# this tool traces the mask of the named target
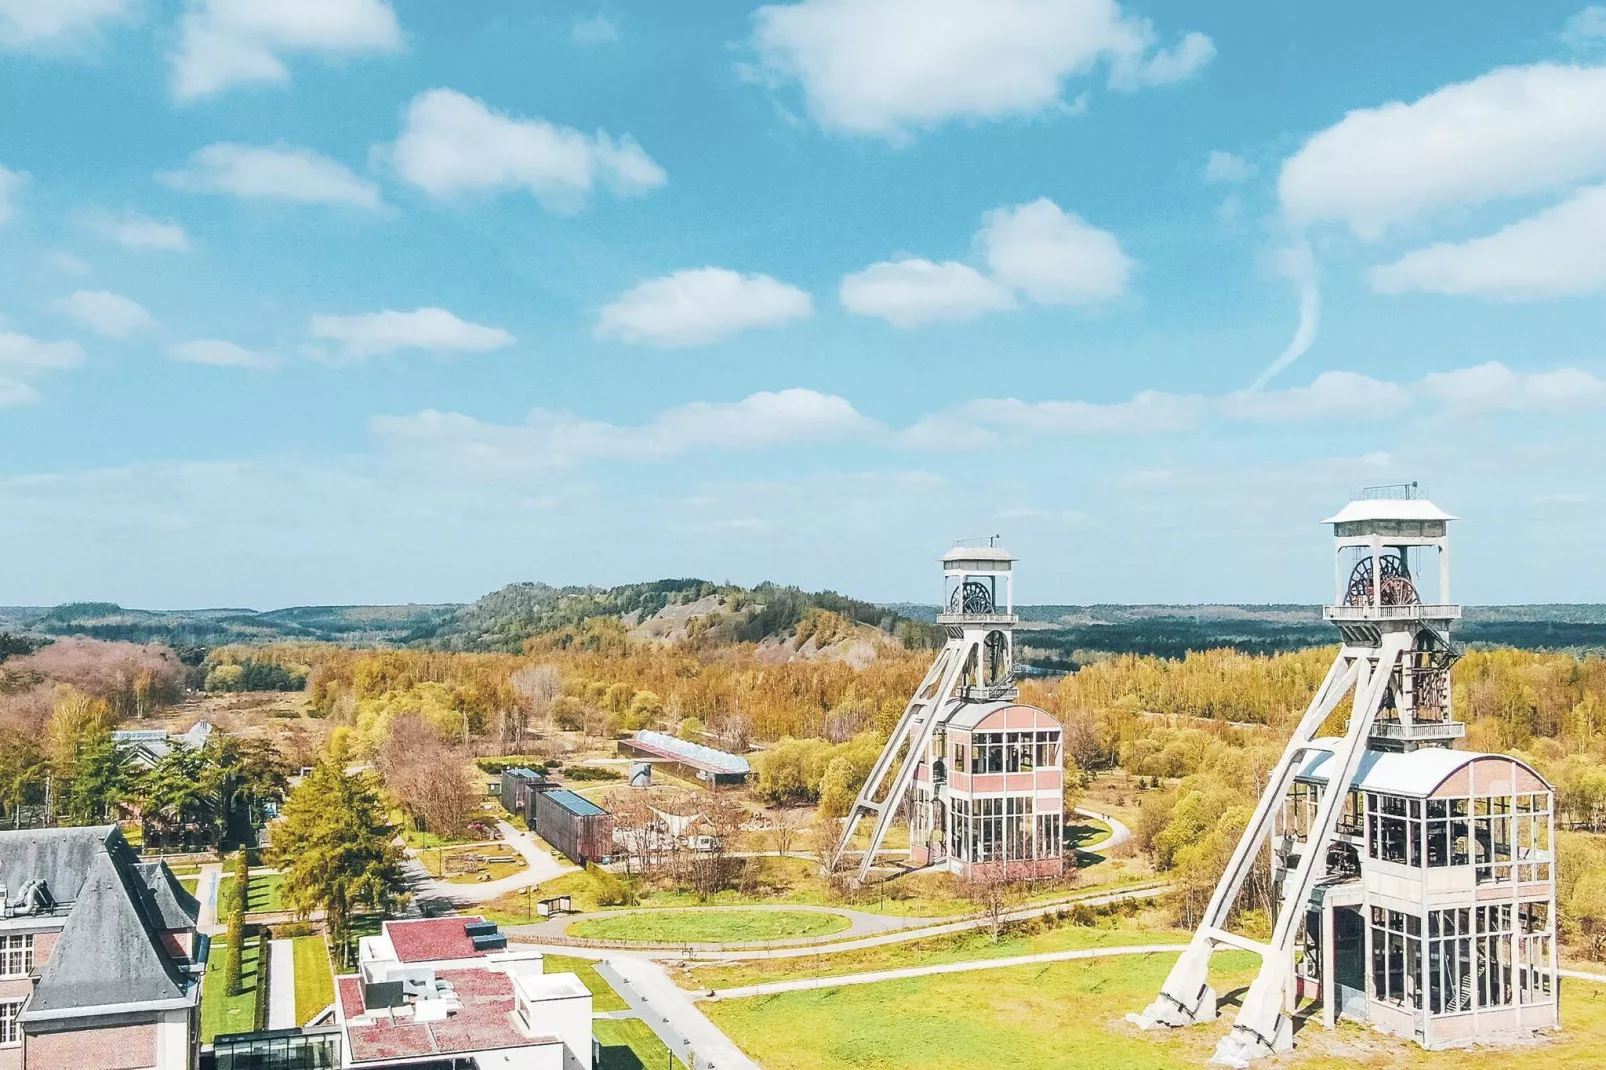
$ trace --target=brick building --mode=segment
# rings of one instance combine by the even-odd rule
[[[0,831],[0,1070],[194,1070],[199,1060],[199,1001],[208,941],[196,931],[197,905],[162,862],[142,862],[114,825],[104,827]]]

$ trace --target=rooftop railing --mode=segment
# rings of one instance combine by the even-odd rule
[[[987,624],[1008,625],[1012,626],[1018,622],[1018,618],[1014,614],[1002,613],[963,613],[943,612],[938,614],[937,620],[939,624]]]
[[[1411,604],[1387,606],[1323,606],[1323,619],[1330,621],[1409,620],[1460,619],[1463,611],[1459,605],[1447,605]]]

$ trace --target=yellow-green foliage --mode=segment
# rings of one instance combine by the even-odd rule
[[[834,744],[819,738],[782,738],[754,757],[755,787],[759,794],[773,802],[781,804],[820,803],[830,817],[846,811],[882,747],[881,737],[872,732],[865,732],[844,743]]]

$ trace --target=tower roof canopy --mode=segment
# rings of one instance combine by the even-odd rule
[[[1351,786],[1364,790],[1396,795],[1426,798],[1433,795],[1451,776],[1465,767],[1481,761],[1495,761],[1520,767],[1533,776],[1535,784],[1549,786],[1526,762],[1507,755],[1433,748],[1409,752],[1383,752],[1366,750]],[[1307,754],[1296,776],[1296,780],[1326,784],[1329,778],[1327,768],[1331,759],[1331,752],[1324,750]],[[1340,741],[1334,738],[1314,741],[1336,747]]]
[[[957,562],[989,562],[1008,563],[1016,560],[1010,552],[1000,546],[986,545],[965,545],[961,544],[954,547],[943,555],[942,562],[946,565]]]
[[[1383,520],[1429,521],[1449,521],[1460,519],[1444,511],[1427,499],[1375,498],[1363,498],[1350,501],[1341,511],[1321,522],[1325,524],[1335,524]]]

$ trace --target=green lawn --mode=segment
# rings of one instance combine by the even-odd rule
[[[178,878],[178,882],[184,890],[192,896],[196,896],[199,879],[198,875],[190,877],[182,877]]]
[[[699,988],[722,989],[804,977],[831,976],[943,963],[1092,948],[1174,943],[1185,944],[1192,934],[1179,930],[1101,927],[1062,925],[1036,932],[1006,931],[995,944],[989,932],[970,932],[858,950],[699,968],[691,972]]]
[[[672,1059],[667,1048],[641,1019],[596,1020],[592,1028],[602,1051],[597,1070],[684,1070],[684,1064],[678,1059]]]
[[[203,982],[201,1014],[202,1043],[210,1043],[218,1033],[252,1032],[262,1027],[255,1017],[256,1002],[255,988],[258,975],[258,939],[253,936],[246,939],[242,960],[242,990],[240,995],[231,997],[225,994],[224,967],[227,949],[220,938],[212,944],[206,973]]]
[[[722,943],[785,940],[839,932],[849,927],[848,919],[834,914],[798,911],[765,911],[736,909],[703,909],[655,910],[578,921],[568,928],[570,936],[602,940],[623,940],[654,943]]]
[[[278,873],[261,873],[252,871],[249,880],[247,913],[283,911],[280,895],[283,875]],[[226,915],[228,905],[232,902],[233,890],[237,882],[235,876],[227,875],[221,878],[218,891],[218,900],[220,916]]]
[[[628,1010],[629,1005],[598,972],[593,960],[557,955],[546,955],[543,965],[543,972],[550,974],[575,973],[593,996],[593,1012]]]
[[[1167,954],[1019,967],[701,1004],[708,1016],[768,1070],[923,1070],[936,1065],[970,1070],[1194,1070],[1206,1064],[1217,1040],[1230,1029],[1237,999],[1251,978],[1255,955],[1238,952],[1216,955],[1213,982],[1223,1001],[1222,1016],[1216,1023],[1191,1029],[1143,1032],[1123,1021],[1126,1014],[1150,1003],[1175,958]],[[1292,1070],[1494,1070],[1540,1066],[1548,1070],[1596,1070],[1606,1059],[1606,988],[1569,983],[1562,1002],[1564,1036],[1535,1047],[1426,1052],[1409,1042],[1379,1035],[1358,1024],[1345,1023],[1331,1034],[1313,1022],[1298,1031],[1294,1054],[1267,1061]]]
[[[334,1001],[334,987],[327,946],[322,934],[293,938],[295,981],[296,1020],[298,1025],[305,1025],[315,1015]]]
[[[1085,849],[1084,844],[1098,845],[1111,836],[1111,829],[1107,823],[1099,819],[1078,816],[1074,824],[1068,824],[1064,830],[1069,846],[1079,850]]]

